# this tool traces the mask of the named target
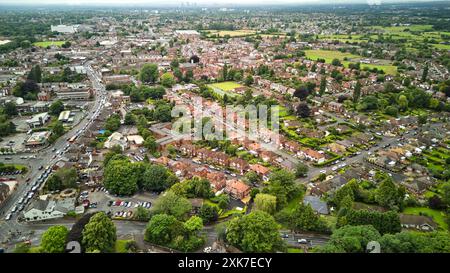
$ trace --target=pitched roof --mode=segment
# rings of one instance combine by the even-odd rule
[[[329,214],[327,203],[319,199],[321,198],[314,196],[305,196],[303,202],[305,205],[310,204],[314,211],[315,211],[321,214]]]

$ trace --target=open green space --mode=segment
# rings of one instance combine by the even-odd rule
[[[339,59],[346,68],[351,63],[356,63],[363,59],[361,56],[345,52],[336,51],[330,50],[305,50],[306,57],[315,60],[320,59],[324,59],[326,63],[331,63],[333,59]],[[386,74],[390,74],[395,75],[397,72],[397,67],[392,65],[388,64],[365,64],[361,63],[361,68],[365,68],[371,69],[376,68],[379,70],[383,70]]]
[[[64,41],[43,41],[39,42],[36,42],[32,44],[39,47],[45,47],[43,48],[50,46],[61,46],[66,42]]]
[[[431,217],[435,223],[439,226],[440,229],[444,230],[448,230],[448,225],[446,221],[445,214],[444,212],[436,210],[430,209],[432,208],[420,207],[409,207],[404,209],[403,213],[405,214],[416,215],[422,215]]]
[[[208,86],[214,87],[220,89],[224,91],[230,91],[236,88],[241,87],[242,87],[242,85],[238,83],[231,81],[225,81],[227,82],[223,82],[211,84]]]
[[[257,32],[255,30],[245,29],[242,30],[212,30],[208,31],[209,36],[213,36],[217,35],[220,37],[230,36],[231,37],[240,37],[252,35],[256,33]]]

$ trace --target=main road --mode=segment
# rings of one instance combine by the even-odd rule
[[[92,107],[88,111],[84,118],[76,125],[67,132],[51,145],[35,153],[24,153],[13,155],[0,155],[0,161],[5,162],[7,157],[12,158],[7,161],[28,165],[30,171],[27,175],[30,179],[29,183],[20,182],[16,190],[0,207],[0,240],[4,237],[8,230],[14,229],[13,223],[17,223],[17,218],[19,213],[11,213],[12,208],[18,205],[18,200],[31,191],[32,185],[45,173],[45,168],[39,170],[40,166],[49,167],[54,165],[66,151],[70,145],[68,139],[74,136],[83,134],[86,129],[96,118],[106,103],[107,94],[104,86],[101,82],[99,73],[93,70],[91,66],[92,61],[88,61],[84,65],[87,72],[88,76],[92,83],[94,90],[96,90]],[[8,214],[11,214],[9,221],[4,220]]]

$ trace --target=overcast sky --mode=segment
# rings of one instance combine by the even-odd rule
[[[0,4],[29,4],[40,5],[55,4],[62,5],[60,4],[73,5],[150,5],[156,5],[160,6],[166,4],[174,5],[189,2],[190,4],[197,3],[198,5],[205,4],[215,5],[238,4],[274,4],[272,5],[281,4],[307,4],[318,3],[322,4],[331,3],[366,3],[376,1],[374,0],[188,0],[163,0],[165,1],[157,0],[38,0],[40,1],[32,0],[0,0]],[[417,0],[377,0],[377,2],[385,3],[390,2],[406,2],[419,1]]]

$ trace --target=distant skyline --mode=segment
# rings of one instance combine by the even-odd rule
[[[37,2],[36,0],[0,0],[0,5],[73,5],[92,5],[105,6],[109,5],[120,6],[174,6],[188,3],[191,5],[196,4],[205,6],[236,5],[267,5],[306,4],[350,4],[395,3],[431,2],[448,2],[449,0],[370,0],[275,0],[277,1],[271,0],[167,0],[163,1],[159,0],[82,0],[41,0]]]

